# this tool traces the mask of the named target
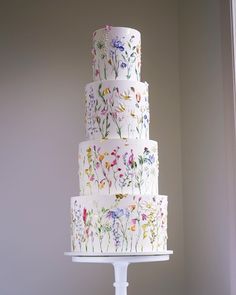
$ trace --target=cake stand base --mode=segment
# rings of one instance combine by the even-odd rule
[[[113,285],[115,288],[115,295],[127,295],[127,289],[128,285],[127,277],[128,265],[132,263],[154,262],[165,261],[169,260],[169,256],[174,253],[171,251],[166,251],[164,252],[158,252],[154,255],[139,255],[127,256],[129,255],[121,256],[123,255],[117,256],[84,256],[76,255],[75,257],[75,252],[66,252],[65,255],[72,257],[72,262],[89,263],[109,263],[113,265],[114,269],[115,281]]]

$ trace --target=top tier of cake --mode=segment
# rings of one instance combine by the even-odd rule
[[[95,31],[93,35],[93,46],[92,50],[93,62],[92,61],[93,69],[93,81],[110,80],[121,80],[140,81],[141,65],[141,37],[140,32],[134,29],[122,27],[116,27],[106,26],[106,27]]]

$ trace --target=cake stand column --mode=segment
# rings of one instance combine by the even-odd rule
[[[115,295],[127,295],[127,288],[129,284],[128,285],[127,278],[127,271],[129,263],[127,262],[115,262],[113,263],[115,278],[115,282],[113,285],[115,288]]]

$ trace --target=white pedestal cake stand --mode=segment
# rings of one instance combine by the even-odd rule
[[[128,265],[132,263],[155,262],[161,261],[165,261],[169,260],[169,256],[174,252],[169,250],[167,251],[159,252],[136,255],[124,254],[120,255],[108,255],[104,256],[88,255],[89,254],[83,255],[81,253],[71,252],[65,252],[65,255],[72,257],[72,262],[89,263],[110,263],[114,266],[115,282],[113,285],[115,288],[115,295],[127,295],[127,289],[128,285],[127,278],[127,273]]]

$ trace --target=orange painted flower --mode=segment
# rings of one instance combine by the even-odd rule
[[[98,184],[99,189],[103,189],[105,185],[105,181],[103,179],[101,182],[100,180],[99,186]]]
[[[135,210],[136,206],[135,204],[131,204],[130,206],[129,204],[129,207],[131,211]]]
[[[131,231],[135,231],[136,229],[136,225],[135,224],[131,226],[130,229]]]
[[[100,155],[99,156],[99,161],[103,161],[104,157],[104,155],[102,154]]]
[[[141,99],[141,95],[142,94],[138,93],[136,95],[136,101],[139,103]]]

